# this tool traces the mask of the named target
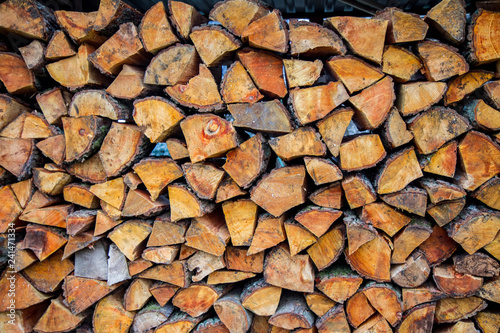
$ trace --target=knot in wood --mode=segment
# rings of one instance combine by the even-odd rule
[[[220,122],[217,120],[210,120],[207,124],[204,131],[206,135],[214,135],[218,133],[220,129]]]

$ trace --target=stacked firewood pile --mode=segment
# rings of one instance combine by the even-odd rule
[[[206,17],[181,1],[159,2],[143,14],[119,0],[102,0],[98,12],[52,11],[33,0],[9,0],[0,4],[0,25],[4,34],[17,34],[29,40],[19,49],[0,41],[0,230],[2,243],[0,289],[0,332],[9,332],[251,332],[499,332],[500,268],[500,12],[479,8],[468,16],[463,0],[443,0],[422,17],[390,7],[371,17],[326,17],[322,25],[299,19],[283,20],[281,13],[251,0],[227,0],[217,3]]]

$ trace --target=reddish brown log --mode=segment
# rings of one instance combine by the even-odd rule
[[[380,64],[381,63],[388,22],[383,20],[361,18],[343,16],[339,16],[325,19],[325,25],[329,27],[333,27],[347,42],[351,50],[356,54],[376,63]]]
[[[306,22],[299,20],[289,20],[288,24],[290,33],[290,40],[291,48],[290,52],[293,56],[297,56],[301,55],[307,57],[323,57],[332,55],[345,54],[346,52],[346,48],[340,38],[332,31],[317,24],[310,22]]]

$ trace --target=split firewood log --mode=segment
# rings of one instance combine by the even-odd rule
[[[49,40],[56,26],[55,18],[52,10],[36,1],[29,0],[20,2],[14,1],[5,1],[0,7],[1,27],[6,30],[28,38],[45,41]]]
[[[77,51],[71,40],[67,36],[62,30],[57,30],[53,35],[46,47],[44,56],[46,60],[51,61],[55,61],[75,55]]]
[[[232,58],[232,53],[236,50],[240,48],[241,44],[237,39],[221,27],[207,25],[205,26],[193,28],[189,36],[195,47],[203,63],[208,67],[213,67],[224,61],[224,60]]]
[[[168,3],[170,14],[171,12],[170,20],[175,27],[179,35],[185,40],[189,39],[189,35],[194,27],[207,23],[208,20],[196,10],[193,6],[183,2],[179,1],[175,1],[169,0]]]
[[[46,68],[50,76],[61,85],[72,90],[78,89],[87,85],[91,85],[104,86],[108,84],[109,79],[99,72],[88,59],[88,56],[95,51],[95,47],[90,44],[83,43],[79,47],[76,55],[48,64]]]
[[[352,52],[373,62],[381,64],[385,38],[388,25],[388,21],[375,19],[369,19],[343,16],[327,18],[324,23],[327,27],[331,27],[337,31],[346,41]]]
[[[471,26],[469,41],[470,55],[470,59],[475,63],[481,64],[499,60],[500,58],[500,54],[497,47],[499,42],[496,38],[492,38],[491,31],[497,31],[499,25],[498,21],[499,13],[481,9],[479,9],[473,16]]]
[[[168,11],[162,1],[153,6],[145,13],[143,18],[139,27],[139,35],[146,51],[155,54],[159,52],[160,50],[176,43],[178,39],[171,26],[168,19]]]
[[[154,85],[166,85],[185,84],[198,73],[200,61],[199,57],[194,46],[186,44],[176,44],[159,52],[151,61],[148,66],[144,75],[144,83]]]
[[[405,48],[393,45],[385,45],[382,61],[382,72],[391,75],[396,82],[403,83],[412,79],[422,67],[422,64],[419,58]]]
[[[58,24],[76,44],[88,43],[98,47],[105,42],[107,38],[94,30],[94,23],[97,17],[98,13],[97,11],[89,12],[83,12],[59,10],[54,12]]]
[[[93,24],[93,29],[101,32],[106,35],[110,35],[118,29],[119,25],[130,20],[133,24],[138,25],[142,17],[142,14],[131,6],[120,0],[105,0],[100,3],[97,15]]]
[[[439,3],[429,10],[424,20],[427,22],[435,29],[448,41],[454,44],[458,44],[464,41],[466,36],[466,17],[465,2],[461,0],[444,0]]]
[[[397,8],[387,8],[379,12],[372,18],[388,21],[386,40],[389,43],[402,43],[406,42],[419,41],[424,39],[428,30],[428,26],[418,15],[411,13],[407,13]]]
[[[35,86],[35,77],[21,56],[13,53],[4,52],[0,52],[0,80],[10,94],[14,94],[18,95],[35,93],[37,90]]]
[[[500,95],[499,12],[493,3],[477,2],[474,14],[463,0],[443,0],[417,15],[399,8],[376,7],[370,17],[338,16],[335,12],[320,25],[320,15],[308,21],[254,0],[226,0],[198,7],[175,0],[135,9],[123,0],[101,0],[97,12],[53,10],[33,0],[5,0],[0,6],[0,137],[0,294],[0,331],[31,332],[235,333],[402,332],[497,332],[500,320],[494,304],[500,303]],[[15,309],[10,304],[15,277]]]

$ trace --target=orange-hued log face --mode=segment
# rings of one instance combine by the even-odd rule
[[[218,0],[214,2],[155,1],[101,0],[94,12],[81,12],[67,4],[55,9],[38,0],[0,0],[0,143],[0,331],[6,331],[126,333],[234,333],[465,332],[498,332],[500,317],[492,304],[500,302],[500,15],[491,1],[478,1],[474,8],[465,0],[440,0],[431,8],[421,1],[406,1],[405,7],[371,8],[370,1],[349,2],[354,9],[338,5],[320,7],[298,1]]]

